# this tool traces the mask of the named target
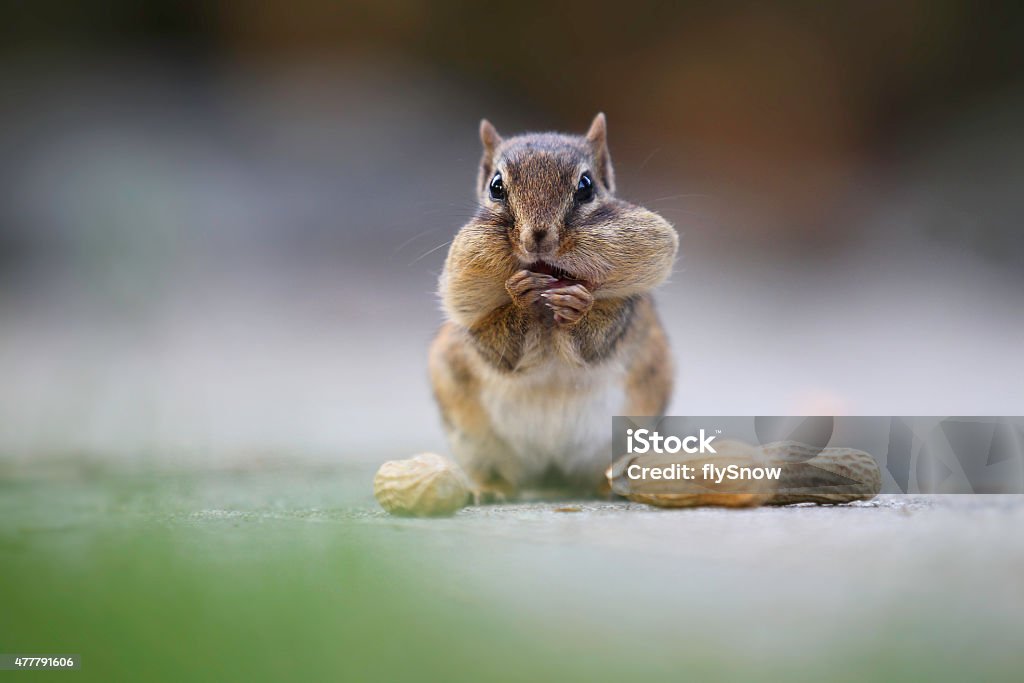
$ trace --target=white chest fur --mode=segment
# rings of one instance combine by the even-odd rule
[[[517,455],[527,476],[540,476],[552,465],[568,475],[602,469],[610,461],[611,417],[622,413],[625,407],[625,370],[620,364],[612,362],[595,368],[571,367],[553,360],[524,374],[494,376],[483,396],[483,404],[494,428]]]

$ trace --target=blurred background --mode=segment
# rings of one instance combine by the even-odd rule
[[[442,319],[434,289],[449,241],[473,210],[481,116],[507,134],[539,128],[583,132],[596,112],[605,111],[621,196],[663,213],[682,233],[682,259],[658,299],[677,359],[677,391],[669,412],[681,415],[1024,415],[1024,78],[1024,5],[941,0],[898,2],[441,2],[389,0],[11,2],[0,14],[0,652],[81,654],[83,680],[673,680],[678,679],[815,681],[1020,679],[1024,505],[1019,496],[886,497],[850,508],[660,511],[623,503],[470,507],[449,520],[398,519],[379,511],[370,494],[378,463],[424,450],[447,451],[427,380],[426,348]]]
[[[153,463],[215,463],[257,459],[376,460],[445,447],[426,376],[426,348],[441,319],[434,291],[449,240],[472,211],[479,119],[485,115],[505,134],[536,128],[583,132],[596,111],[606,112],[621,196],[663,213],[682,233],[682,259],[659,301],[679,363],[673,414],[1011,415],[1024,413],[1024,229],[1024,84],[1021,79],[1022,5],[945,1],[882,3],[499,3],[401,0],[218,2],[3,3],[0,43],[0,458],[16,463],[56,454]]]

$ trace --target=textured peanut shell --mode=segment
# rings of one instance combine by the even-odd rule
[[[783,505],[799,503],[841,504],[871,499],[881,491],[881,472],[875,460],[867,453],[856,449],[831,447],[819,449],[794,441],[782,441],[768,444],[761,448],[770,465],[782,465],[782,474],[778,482],[777,493],[766,503],[772,505]]]
[[[633,501],[663,507],[693,507],[702,506],[751,507],[761,505],[786,505],[800,503],[841,504],[871,499],[881,491],[881,474],[877,464],[869,454],[860,450],[834,447],[819,449],[794,441],[774,442],[758,448],[736,441],[716,442],[717,455],[657,455],[629,456],[619,459],[606,473],[613,490]],[[673,462],[689,465],[699,474],[704,463],[711,462],[721,467],[733,464],[740,466],[779,466],[782,470],[779,480],[705,481],[701,480],[646,482],[639,491],[626,477],[626,469],[632,464],[651,466],[667,465]]]
[[[385,462],[379,469],[374,480],[374,494],[380,505],[391,514],[407,516],[449,516],[467,504],[469,497],[469,486],[464,474],[455,463],[439,455],[431,453],[421,453],[409,459]]]
[[[630,501],[663,507],[693,507],[708,506],[731,507],[753,507],[767,503],[775,494],[777,480],[770,479],[714,482],[700,478],[704,463],[712,463],[720,467],[735,465],[742,467],[764,466],[760,450],[739,441],[715,442],[716,454],[642,455],[619,458],[606,473],[613,491],[626,496]],[[641,484],[629,480],[626,473],[629,466],[634,464],[650,467],[665,466],[673,463],[694,467],[697,479],[687,480],[648,481]]]

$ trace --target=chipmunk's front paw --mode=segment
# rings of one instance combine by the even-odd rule
[[[552,276],[527,270],[520,270],[506,281],[506,289],[515,305],[521,308],[528,308],[538,301],[543,291],[557,280]]]
[[[554,289],[544,292],[539,295],[546,300],[546,305],[554,312],[554,319],[557,324],[570,326],[576,324],[592,308],[594,301],[593,295],[582,283]]]

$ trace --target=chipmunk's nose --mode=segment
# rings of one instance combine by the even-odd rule
[[[524,247],[527,252],[536,254],[545,252],[550,250],[552,240],[548,239],[550,231],[545,228],[536,228],[527,231],[524,243]]]

